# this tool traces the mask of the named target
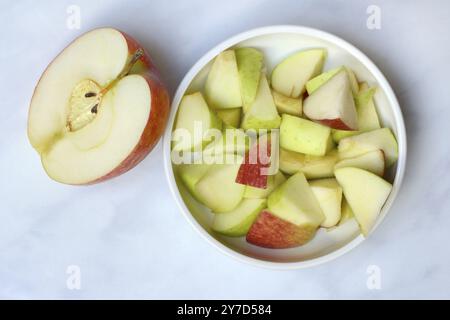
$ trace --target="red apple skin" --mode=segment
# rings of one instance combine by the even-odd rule
[[[352,131],[356,130],[356,129],[348,127],[341,119],[337,118],[338,119],[326,119],[318,120],[320,123],[334,129],[345,130]]]
[[[259,215],[248,232],[246,238],[247,242],[262,247],[276,249],[290,248],[303,245],[310,241],[316,232],[316,228],[308,227],[300,227],[282,219],[277,217],[267,210],[263,210]]]
[[[142,62],[142,73],[139,73],[146,79],[150,89],[151,95],[151,111],[146,125],[139,141],[131,153],[119,165],[106,175],[86,184],[87,185],[99,183],[120,175],[131,169],[144,159],[157,143],[165,130],[170,109],[170,100],[168,92],[162,81],[159,73],[152,61],[148,52],[144,49],[145,54],[140,59],[137,63]],[[142,48],[137,41],[130,36],[120,31],[125,38],[128,45],[129,55],[132,55],[137,49]]]

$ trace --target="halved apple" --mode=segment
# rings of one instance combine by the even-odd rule
[[[266,199],[243,199],[236,208],[228,212],[216,213],[213,220],[212,229],[217,232],[228,236],[237,237],[246,235],[252,224],[257,216],[266,206]]]
[[[335,175],[337,180],[342,187],[345,197],[354,213],[355,217],[359,224],[364,237],[368,235],[375,224],[377,218],[382,208],[392,189],[392,185],[376,175],[370,172],[357,168],[340,168],[335,171]]]
[[[211,107],[220,109],[223,108],[231,108],[242,107],[241,93],[239,76],[235,54],[234,50],[227,50],[220,53],[215,59],[207,78],[205,85],[205,96],[208,103]]]
[[[352,158],[343,159],[335,164],[335,169],[346,167],[353,167],[363,169],[371,172],[377,175],[382,177],[384,175],[385,165],[385,159],[383,151],[379,150],[375,150]]]
[[[330,134],[330,128],[326,126],[301,118],[293,116],[283,113],[280,128],[280,146],[285,149],[293,151],[312,155],[321,156],[325,155],[328,150],[329,150],[331,137]]]
[[[252,104],[247,107],[242,121],[241,127],[245,129],[253,129],[257,130],[262,129],[272,129],[280,127],[280,117],[278,114],[277,109],[274,103],[270,88],[264,73],[261,73],[261,77],[259,82],[259,86],[257,94]]]
[[[291,55],[285,59],[274,68],[271,78],[271,83],[274,90],[286,96],[293,98],[298,98],[305,90],[305,86],[306,82],[320,73],[322,69],[326,56],[326,51],[323,49],[312,49],[310,50],[301,51]]]
[[[313,180],[309,182],[310,187],[317,199],[320,206],[325,217],[324,221],[321,224],[322,227],[329,228],[334,226],[340,221],[341,215],[342,189],[334,178],[329,179],[323,179]]]
[[[279,113],[281,114],[285,113],[300,117],[302,114],[302,101],[301,97],[299,98],[291,98],[283,95],[273,90],[272,89],[272,94],[274,101],[275,104]]]
[[[110,28],[103,28],[93,30],[79,37],[61,52],[47,68],[36,87],[30,106],[28,121],[28,136],[32,145],[39,153],[45,170],[52,179],[66,184],[92,184],[117,176],[131,169],[147,155],[158,141],[165,127],[169,111],[169,97],[156,69],[145,50],[133,39],[124,33]]]
[[[308,225],[298,226],[273,214],[268,210],[263,210],[257,217],[255,221],[251,226],[246,237],[247,242],[257,246],[268,248],[278,249],[289,248],[304,245],[312,239],[316,232],[317,228],[312,225]]]
[[[208,171],[195,185],[195,193],[200,201],[208,207],[214,212],[225,212],[233,210],[238,205],[242,199],[245,191],[245,186],[237,183],[235,181],[238,171],[243,160],[243,158],[237,155],[233,164],[214,164]]]
[[[352,130],[358,130],[358,121],[357,114],[351,88],[351,84],[349,78],[345,69],[342,69],[329,80],[305,99],[303,106],[303,113],[310,119],[319,122],[335,129]]]
[[[396,139],[389,128],[382,128],[354,136],[348,137],[341,140],[338,147],[340,158],[351,158],[375,150],[382,150],[386,160],[386,167],[391,166],[398,159],[398,147]]]

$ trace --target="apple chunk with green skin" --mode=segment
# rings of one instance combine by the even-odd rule
[[[261,71],[263,67],[263,54],[259,50],[252,48],[236,48],[235,51],[236,58],[239,75],[241,91],[242,100],[244,111],[246,111],[247,106],[249,106],[255,99],[258,89],[261,75]]]
[[[225,128],[239,128],[241,120],[241,118],[242,108],[234,108],[230,109],[217,109],[216,111],[217,115],[223,122]]]
[[[269,211],[280,218],[290,222],[298,226],[310,227],[317,228],[324,220],[324,215],[317,200],[312,191],[303,173],[297,173],[289,178],[271,193],[268,199],[268,207]]]
[[[223,108],[231,108],[242,107],[242,103],[239,76],[235,53],[233,50],[226,50],[219,54],[215,59],[207,78],[205,85],[205,96],[208,103],[211,107],[220,109]]]
[[[373,99],[373,95],[377,92],[375,87],[371,88],[368,87],[367,83],[361,84],[359,93],[355,97],[355,102],[358,118],[358,131],[350,131],[334,129],[332,130],[332,134],[333,140],[337,143],[344,138],[356,135],[362,132],[370,131],[381,128],[380,122],[377,113]]]
[[[198,196],[196,195],[195,186],[198,181],[207,173],[211,166],[206,164],[183,164],[177,167],[177,171],[179,176],[188,190],[195,199],[199,200]]]
[[[219,161],[226,161],[225,157],[228,154],[233,154],[244,155],[248,151],[250,142],[250,137],[246,135],[244,131],[240,129],[228,129],[221,133],[220,137],[213,141],[205,147],[202,153],[204,161],[208,163],[224,163]]]
[[[324,221],[321,223],[321,227],[329,228],[334,226],[340,221],[341,216],[342,189],[334,178],[330,179],[324,179],[314,180],[309,182],[311,189],[316,197],[318,201],[323,213],[325,217]]]
[[[263,210],[258,216],[248,232],[246,238],[247,242],[260,247],[278,249],[291,248],[305,244],[312,239],[316,232],[317,228],[310,226],[298,226],[278,217],[267,210]]]
[[[242,122],[241,127],[245,129],[253,129],[257,130],[262,129],[272,129],[280,127],[280,117],[278,114],[277,109],[274,103],[270,88],[265,75],[261,73],[260,83],[256,97],[252,104],[248,107],[244,115]]]
[[[325,155],[329,149],[331,136],[330,135],[331,131],[329,127],[304,119],[286,114],[283,113],[280,128],[280,146],[285,149],[293,151],[312,155],[321,156]]]
[[[335,175],[337,180],[342,187],[345,197],[354,213],[355,217],[359,224],[363,235],[367,237],[376,222],[378,216],[392,189],[392,185],[376,175],[370,172],[357,168],[340,168],[335,171]]]
[[[305,99],[303,106],[303,113],[310,119],[319,122],[335,129],[350,130],[358,130],[358,121],[357,114],[351,88],[351,84],[347,73],[344,68]]]
[[[242,199],[245,191],[245,186],[237,183],[235,181],[238,171],[242,162],[243,158],[239,156],[235,156],[235,164],[214,164],[208,171],[195,185],[195,193],[200,201],[214,212],[225,212],[233,210],[239,203]]]
[[[338,73],[344,70],[347,74],[350,81],[352,92],[355,95],[357,95],[360,89],[355,75],[352,70],[344,66],[340,66],[340,67],[330,70],[319,75],[310,80],[306,84],[306,89],[309,95],[310,95],[325,83],[333,77]]]
[[[342,139],[339,143],[338,148],[339,154],[342,159],[355,157],[368,152],[376,150],[382,150],[384,154],[386,162],[386,167],[391,166],[398,158],[398,147],[396,139],[389,128],[383,128]]]
[[[335,169],[347,167],[353,167],[358,168],[369,171],[377,175],[382,177],[384,175],[385,167],[385,160],[383,151],[379,150],[375,150],[352,158],[343,159],[335,164]]]
[[[252,224],[257,216],[266,206],[266,199],[243,199],[236,208],[228,212],[220,213],[215,214],[212,226],[213,230],[224,235],[234,237],[238,237],[246,235]]]
[[[268,177],[267,186],[266,188],[259,188],[250,186],[246,186],[246,188],[244,194],[244,198],[255,199],[260,199],[267,198],[273,190],[281,184],[286,181],[286,180],[285,176],[280,172],[278,172],[274,175],[272,175]]]
[[[211,129],[221,129],[222,123],[218,117],[210,110],[200,91],[192,94],[184,96],[181,101],[179,107],[173,135],[173,150],[200,150],[207,144],[209,140],[206,133]],[[195,128],[199,128],[199,133],[198,135]]]
[[[334,176],[334,167],[338,160],[338,154],[335,149],[330,151],[324,156],[312,156],[286,150],[281,148],[280,151],[280,155],[279,164],[280,170],[287,174],[291,175],[301,171],[308,179],[330,178]]]
[[[85,33],[74,41],[61,52],[46,69],[35,89],[28,114],[28,136],[32,145],[40,155],[44,169],[53,180],[69,184],[90,184],[106,180],[126,172],[140,162],[152,149],[159,139],[164,130],[169,112],[169,96],[159,77],[158,73],[145,50],[133,39],[125,33],[111,28],[101,28]]]
[[[281,114],[285,113],[300,117],[302,114],[302,99],[300,98],[291,98],[283,95],[273,90],[272,93],[274,101],[275,104],[279,113]]]
[[[286,96],[293,98],[298,98],[305,90],[305,86],[306,82],[320,73],[322,69],[326,56],[326,51],[323,49],[310,49],[312,50],[301,51],[289,56],[276,66],[272,72],[271,83],[274,90]]]

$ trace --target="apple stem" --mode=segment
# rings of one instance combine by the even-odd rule
[[[125,66],[118,76],[105,87],[100,91],[100,95],[103,95],[110,89],[121,79],[127,75],[128,75],[132,68],[135,64],[144,54],[144,51],[141,47],[134,52],[129,61]]]

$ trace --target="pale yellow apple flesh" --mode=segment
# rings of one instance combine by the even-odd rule
[[[392,189],[392,185],[376,175],[370,172],[357,168],[340,168],[335,171],[336,179],[343,189],[344,195],[352,210],[364,236],[368,236],[368,235],[375,224],[381,210]]]
[[[126,35],[114,29],[105,28],[91,31],[78,38],[65,49],[48,67],[41,78],[35,90],[29,111],[28,130],[29,139],[34,148],[40,153],[43,166],[50,177],[57,181],[70,184],[81,184],[92,183],[118,174],[114,173],[133,166],[141,160],[135,158],[134,165],[129,157],[135,152],[142,140],[143,133],[148,127],[152,105],[152,94],[149,80],[142,75],[133,73],[134,68],[145,54],[143,49],[137,49],[130,55],[130,45],[134,45]],[[163,121],[166,115],[160,114]]]
[[[313,180],[309,182],[310,187],[317,199],[321,208],[325,218],[321,224],[321,227],[329,228],[334,226],[340,221],[341,216],[342,189],[334,178],[330,179],[323,179]]]
[[[336,163],[335,169],[346,167],[354,167],[366,170],[371,172],[377,175],[382,177],[384,175],[385,167],[385,159],[383,151],[379,150],[375,150],[352,158],[343,159]]]

